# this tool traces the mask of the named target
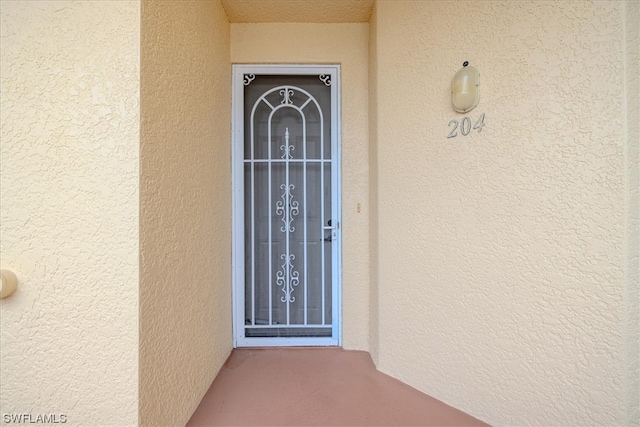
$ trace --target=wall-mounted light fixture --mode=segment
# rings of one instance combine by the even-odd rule
[[[16,289],[18,282],[15,274],[11,271],[2,269],[0,272],[0,280],[1,278],[0,287],[0,298],[4,298],[10,296]]]
[[[479,98],[479,83],[480,75],[477,69],[467,65],[469,65],[468,61],[464,61],[463,66],[454,76],[451,83],[451,88],[452,104],[455,111],[465,113],[473,109],[478,104]]]

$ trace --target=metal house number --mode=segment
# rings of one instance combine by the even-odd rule
[[[449,128],[453,125],[447,137],[448,138],[453,138],[458,136],[458,128],[463,136],[467,136],[471,131],[472,129],[476,130],[480,133],[485,124],[484,121],[485,117],[485,113],[482,113],[478,118],[472,127],[472,121],[469,116],[465,116],[460,122],[456,119],[452,119],[448,124]]]

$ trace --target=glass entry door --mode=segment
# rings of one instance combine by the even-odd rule
[[[332,67],[234,66],[234,75],[234,308],[235,341],[237,346],[286,345],[339,345],[339,290],[340,244],[338,122],[338,68]]]

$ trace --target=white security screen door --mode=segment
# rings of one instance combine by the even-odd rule
[[[233,124],[234,234],[234,331],[236,346],[340,345],[340,287],[339,124],[339,66],[235,66],[234,70]]]

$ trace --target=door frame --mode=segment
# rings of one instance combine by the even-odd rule
[[[341,206],[341,134],[340,65],[296,65],[250,64],[233,64],[232,69],[232,286],[234,347],[297,346],[342,346],[342,229]],[[333,163],[332,172],[332,217],[338,221],[333,235],[336,242],[332,252],[332,337],[294,338],[275,337],[271,338],[244,337],[245,278],[244,217],[244,96],[245,76],[256,75],[319,75],[329,76],[331,89],[331,147]]]

